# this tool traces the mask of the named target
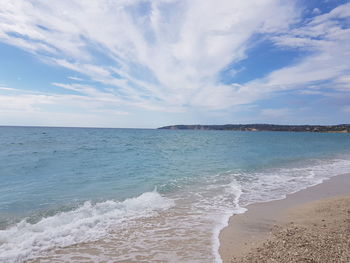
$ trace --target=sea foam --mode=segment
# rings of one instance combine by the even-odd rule
[[[174,201],[161,196],[157,191],[143,193],[138,197],[127,199],[121,202],[109,200],[104,202],[93,204],[90,202],[86,202],[78,208],[72,211],[59,213],[54,216],[45,218],[34,224],[28,223],[25,219],[14,226],[0,232],[0,262],[22,262],[27,259],[32,258],[46,250],[55,247],[63,247],[83,242],[92,241],[99,239],[108,234],[109,230],[116,226],[120,226],[132,219],[147,217],[154,215],[158,212],[169,208],[174,205]]]
[[[229,185],[228,189],[225,190],[232,195],[233,195],[232,205],[231,209],[226,209],[226,210],[221,217],[221,219],[219,223],[214,227],[212,241],[212,252],[214,256],[214,259],[216,263],[221,263],[222,261],[221,257],[219,253],[220,241],[219,237],[221,230],[227,226],[229,222],[230,217],[234,214],[240,214],[245,213],[247,209],[239,205],[240,196],[242,195],[242,189],[240,184],[238,184],[236,180],[233,180]]]

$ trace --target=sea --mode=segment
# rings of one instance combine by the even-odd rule
[[[286,195],[317,184],[334,176],[350,172],[350,134],[328,133],[256,132],[184,130],[75,128],[22,127],[0,127],[0,262],[199,262],[222,262],[218,252],[220,230],[226,226],[230,216],[245,212],[247,204],[283,199]]]

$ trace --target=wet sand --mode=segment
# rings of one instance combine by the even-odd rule
[[[333,262],[350,262],[350,174],[333,177],[321,184],[312,187],[287,196],[286,199],[250,205],[247,212],[243,214],[232,216],[227,227],[220,232],[220,254],[224,262]]]

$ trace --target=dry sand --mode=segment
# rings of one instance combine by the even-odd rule
[[[248,206],[248,211],[244,214],[231,217],[229,224],[220,234],[220,253],[224,262],[260,262],[274,262],[279,263],[290,262],[350,262],[350,175],[342,175],[333,178],[321,184],[293,194],[282,200],[267,202]]]

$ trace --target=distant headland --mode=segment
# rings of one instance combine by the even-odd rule
[[[299,132],[313,132],[336,133],[350,133],[350,124],[328,125],[285,125],[263,124],[227,124],[225,125],[178,125],[166,126],[158,128],[159,129],[184,130],[217,130],[240,131],[276,131]]]

